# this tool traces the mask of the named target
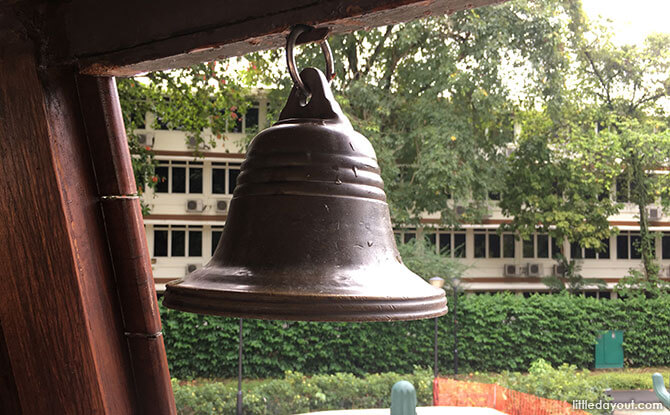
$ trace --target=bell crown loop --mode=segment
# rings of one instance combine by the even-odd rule
[[[287,67],[294,84],[297,88],[301,103],[304,105],[311,96],[312,90],[304,84],[296,69],[296,64],[294,54],[294,49],[299,36],[302,34],[312,34],[316,32],[313,27],[305,25],[295,25],[287,38],[286,47],[286,53]],[[332,52],[326,38],[324,37],[318,40],[326,62],[326,77],[328,81],[332,80],[335,76]]]
[[[302,93],[299,86],[295,83],[290,93],[285,106],[281,112],[278,121],[275,125],[279,125],[287,121],[298,121],[302,120],[309,121],[319,120],[340,123],[349,128],[353,129],[348,119],[344,114],[340,106],[337,102],[330,88],[329,83],[324,75],[319,69],[313,68],[305,68],[300,72],[300,77],[309,88],[311,92],[311,98],[305,105],[302,100]]]

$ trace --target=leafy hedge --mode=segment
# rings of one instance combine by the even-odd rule
[[[243,388],[243,414],[248,415],[289,415],[324,410],[363,408],[381,408],[390,406],[390,392],[394,383],[400,380],[409,380],[417,390],[418,405],[432,405],[432,371],[416,369],[411,375],[400,375],[395,373],[373,374],[360,378],[350,374],[340,373],[333,375],[317,375],[310,377],[294,372],[287,372],[283,378],[257,382]],[[179,414],[184,415],[234,414],[236,405],[236,383],[207,382],[202,383],[190,382],[179,382],[173,379],[173,390]]]
[[[419,406],[428,406],[432,404],[432,374],[430,370],[415,369],[412,374],[404,375],[393,373],[375,374],[358,377],[351,374],[339,373],[332,375],[315,375],[310,377],[294,372],[287,372],[283,378],[248,381],[243,382],[243,414],[248,415],[285,415],[318,411],[342,409],[388,408],[390,404],[390,392],[393,384],[400,380],[408,380],[416,387]],[[604,380],[585,371],[577,371],[575,366],[564,365],[554,368],[542,359],[532,362],[528,374],[512,373],[495,374],[495,379],[486,380],[487,383],[494,382],[508,388],[547,398],[571,402],[575,400],[586,400],[592,402],[610,400],[603,391],[607,386]],[[236,382],[199,381],[181,382],[173,379],[173,388],[179,415],[235,414],[236,398]]]
[[[526,298],[506,293],[492,295],[461,295],[458,304],[459,370],[464,372],[475,371],[526,371],[534,360],[543,359],[555,366],[567,363],[586,368],[593,364],[595,338],[601,330],[624,329],[624,355],[628,366],[670,366],[670,294],[652,299],[604,300],[564,295],[536,295]],[[311,374],[347,372],[357,375],[388,372],[410,373],[415,366],[432,366],[434,324],[433,320],[387,323],[318,323],[245,320],[244,325],[244,377],[278,377],[288,370]],[[162,308],[161,312],[171,374],[179,378],[209,377],[236,377],[238,319],[196,315]],[[440,366],[447,374],[453,365],[453,329],[451,313],[439,319],[439,334]]]

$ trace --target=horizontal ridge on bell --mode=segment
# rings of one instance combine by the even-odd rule
[[[168,307],[191,312],[248,318],[326,321],[386,321],[428,318],[446,314],[445,291],[433,287],[406,268],[398,254],[379,168],[373,147],[367,139],[353,129],[336,102],[323,74],[316,69],[307,68],[299,75],[312,94],[311,100],[303,107],[296,87],[291,93],[277,123],[259,134],[253,139],[242,166],[220,242],[210,262],[182,279],[167,285],[164,303]]]

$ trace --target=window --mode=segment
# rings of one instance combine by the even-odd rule
[[[570,245],[570,253],[571,259],[582,259],[583,257],[583,250],[579,243],[575,242],[571,242]]]
[[[214,253],[217,247],[222,235],[222,228],[214,228],[212,229],[211,248],[211,254],[214,255]]]
[[[202,226],[156,226],[154,229],[154,243],[153,256],[156,257],[202,257]]]
[[[662,238],[662,259],[670,259],[670,233],[665,232],[667,233],[663,233]]]
[[[245,132],[254,131],[258,129],[259,125],[259,108],[256,106],[248,109],[244,117],[244,124]]]
[[[551,242],[551,258],[554,259],[556,258],[558,254],[562,254],[563,252],[563,241],[555,238],[550,238]]]
[[[430,247],[436,247],[437,243],[437,234],[434,232],[429,232],[425,230],[424,231],[424,237]]]
[[[595,248],[590,248],[582,247],[576,242],[571,242],[570,245],[571,259],[610,259],[610,242],[609,237],[605,239],[601,240],[601,247],[599,251]]]
[[[501,258],[501,236],[496,233],[490,232],[488,233],[489,253],[489,258]]]
[[[440,253],[456,258],[466,258],[466,236],[465,232],[440,232],[438,235],[438,240],[439,244],[438,248]]]
[[[154,229],[154,257],[163,257],[168,256],[168,237],[169,231],[166,229]]]
[[[551,251],[557,249],[556,245],[551,237],[547,234],[532,234],[528,240],[523,240],[523,258],[534,258],[543,259],[551,257]]]
[[[243,114],[234,106],[227,110],[220,110],[220,113],[226,123],[226,132],[243,133],[252,132],[258,130],[259,124],[259,103],[252,103],[253,106],[247,109],[247,113]]]
[[[506,258],[514,258],[515,256],[515,238],[513,234],[503,234],[503,257]]]
[[[416,228],[403,228],[394,230],[394,234],[397,244],[404,243],[408,243],[416,238],[417,233]]]
[[[212,164],[212,194],[232,194],[236,186],[237,180],[240,173],[241,163],[237,162],[216,162]]]
[[[474,232],[474,258],[486,258],[486,232]]]
[[[415,239],[416,235],[414,232],[404,232],[403,235],[403,243],[407,243]]]
[[[169,193],[169,181],[168,183],[169,175],[169,166],[163,165],[158,165],[155,169],[155,174],[158,179],[155,189],[156,193]]]
[[[534,245],[535,239],[533,234],[528,240],[524,239],[522,244],[523,250],[522,249],[523,257],[526,258],[534,258]]]
[[[501,258],[501,254],[503,254],[505,258],[513,258],[515,254],[515,250],[514,245],[515,243],[513,234],[503,234],[502,237],[494,230],[489,230],[485,231],[474,231],[474,258]]]
[[[640,259],[641,255],[639,251],[640,237],[639,233],[635,232],[628,232],[624,231],[617,235],[617,259]]]
[[[232,132],[239,133],[243,132],[243,120],[242,115],[237,110],[235,106],[230,112],[226,114],[227,126],[227,131]]]
[[[203,175],[202,162],[167,160],[161,160],[155,170],[158,181],[155,190],[158,193],[171,193],[178,194],[182,193],[201,194],[203,187]]]

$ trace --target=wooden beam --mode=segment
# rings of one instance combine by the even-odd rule
[[[40,70],[35,49],[29,42],[0,45],[0,186],[0,262],[3,272],[0,282],[0,319],[21,411],[26,414],[60,413],[65,414],[132,414],[138,408],[129,356],[100,206],[75,84],[76,67],[70,66]]]
[[[147,415],[165,415],[176,414],[161,326],[160,316],[147,243],[127,139],[116,86],[114,78],[104,77],[78,76],[77,81],[80,100],[104,219],[105,230],[112,260],[125,334],[128,345],[140,413]]]
[[[105,4],[92,5],[90,1],[76,0],[62,3],[61,9],[49,13],[64,16],[68,41],[67,54],[56,58],[61,61],[78,61],[84,74],[126,76],[144,72],[187,66],[206,61],[241,55],[254,51],[284,47],[286,36],[293,25],[300,23],[326,29],[332,34],[337,34],[402,22],[432,15],[450,14],[460,10],[503,2],[499,0],[350,0],[233,1],[193,0],[186,6],[183,1],[167,0],[159,4],[126,0],[116,1],[113,7]]]

